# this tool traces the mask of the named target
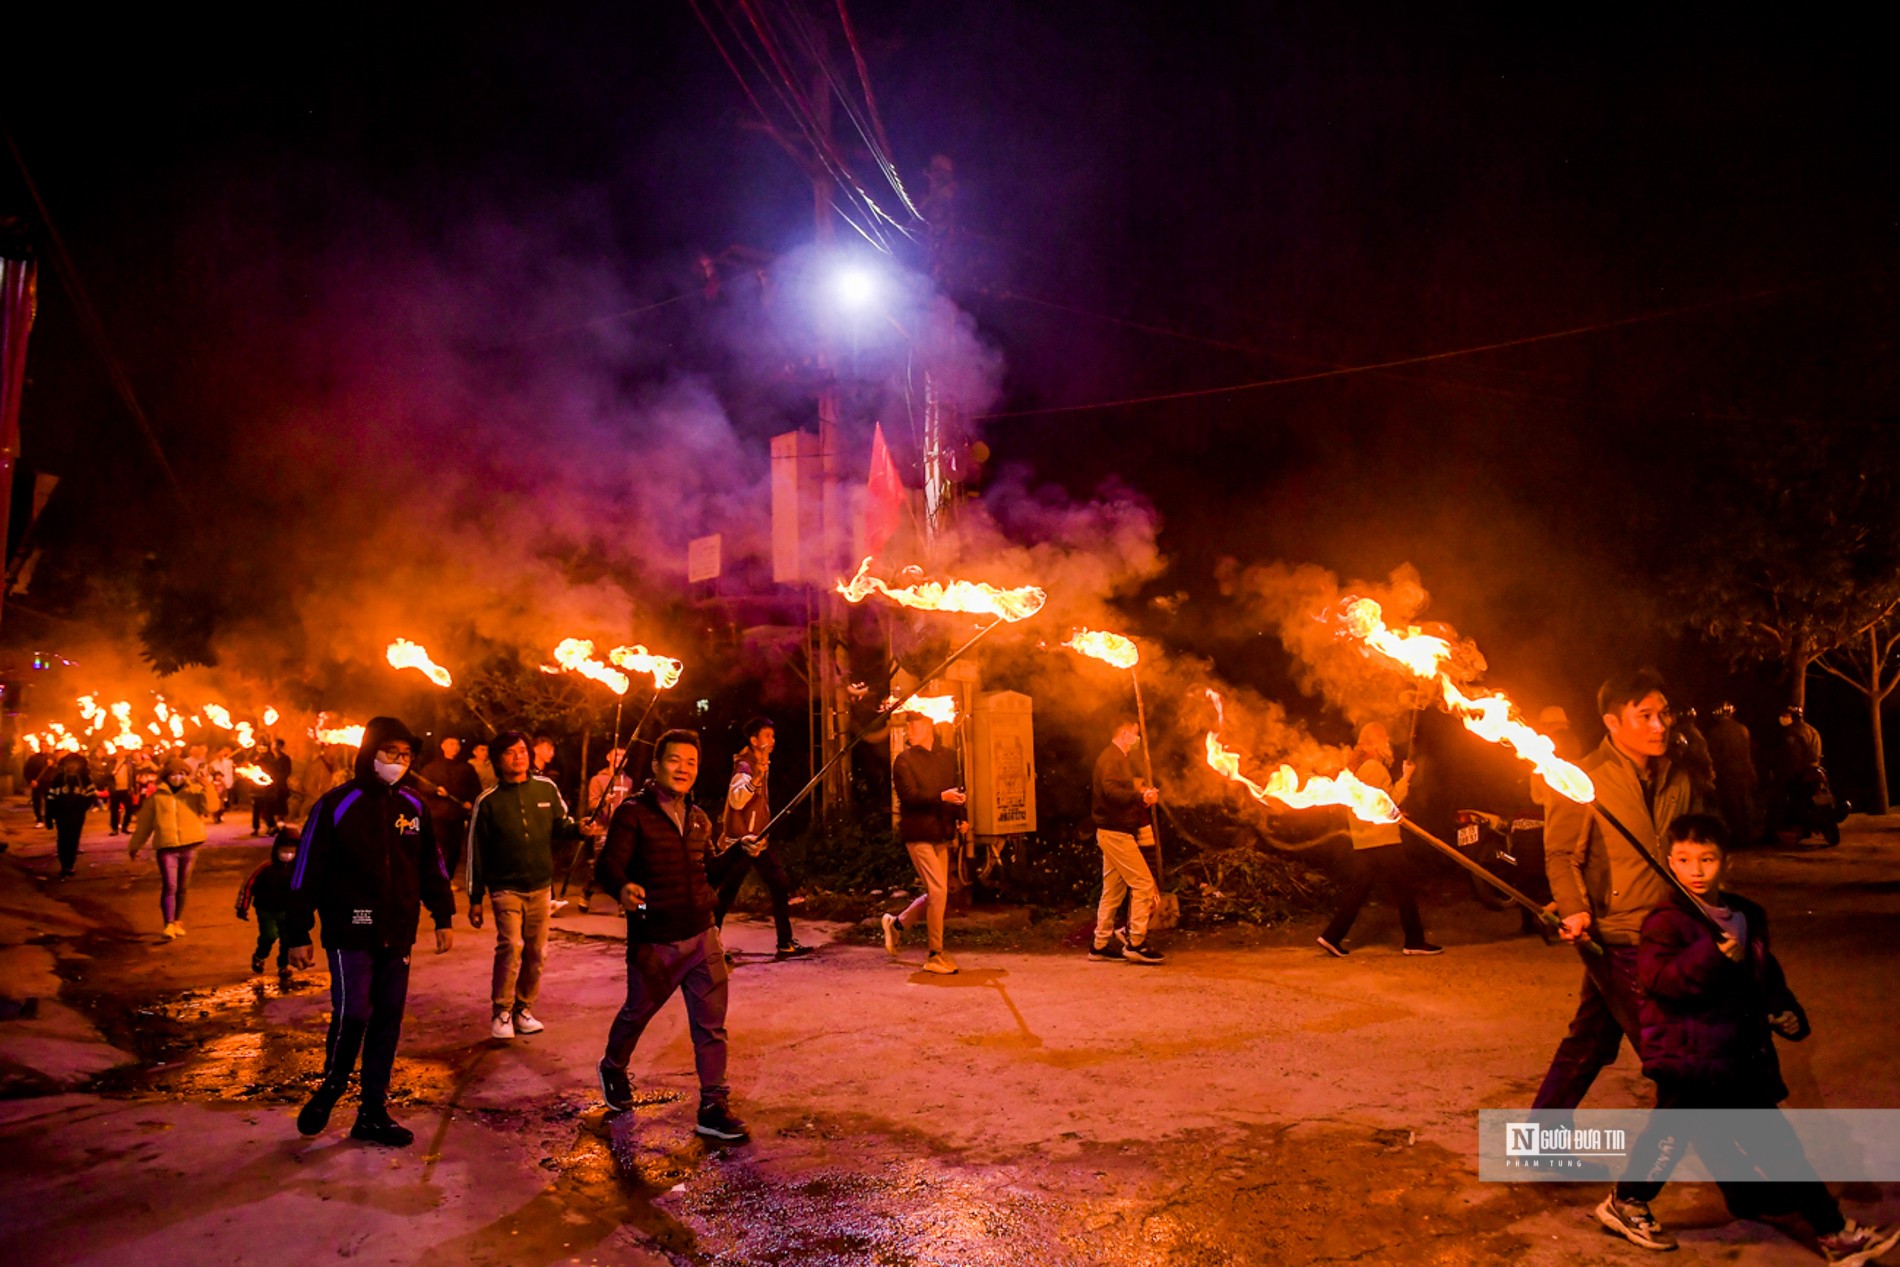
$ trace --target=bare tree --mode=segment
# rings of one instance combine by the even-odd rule
[[[1861,638],[1826,653],[1815,662],[1825,672],[1851,686],[1868,700],[1875,776],[1873,812],[1882,816],[1890,812],[1891,806],[1886,770],[1882,713],[1884,703],[1900,683],[1900,602],[1895,602],[1880,621],[1868,627]]]

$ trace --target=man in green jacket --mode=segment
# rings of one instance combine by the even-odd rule
[[[1553,797],[1545,820],[1546,867],[1566,942],[1595,941],[1606,951],[1602,957],[1585,956],[1586,973],[1577,1010],[1533,1103],[1533,1109],[1570,1110],[1580,1104],[1599,1071],[1615,1060],[1625,1036],[1634,1044],[1638,1036],[1635,960],[1642,924],[1650,912],[1672,900],[1670,885],[1596,809],[1615,817],[1656,858],[1666,857],[1667,849],[1658,845],[1674,818],[1700,809],[1687,773],[1667,760],[1671,717],[1662,679],[1650,669],[1614,676],[1599,689],[1598,702],[1607,736],[1599,748],[1579,764],[1595,787],[1596,806]]]
[[[546,1027],[531,1011],[542,977],[549,922],[554,840],[602,834],[601,828],[577,823],[553,781],[530,774],[531,750],[527,736],[509,731],[497,736],[489,747],[499,781],[475,803],[469,834],[467,882],[470,924],[479,930],[484,922],[482,900],[486,895],[495,915],[496,939],[491,995],[491,1037],[503,1040],[540,1032]]]

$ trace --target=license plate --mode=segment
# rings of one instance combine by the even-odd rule
[[[1476,845],[1479,838],[1480,830],[1476,823],[1459,827],[1456,838],[1457,844],[1461,847]]]

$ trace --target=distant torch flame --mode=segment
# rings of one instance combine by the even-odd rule
[[[1047,592],[1037,587],[1000,588],[986,584],[957,580],[947,583],[930,581],[895,589],[868,573],[873,558],[866,557],[852,580],[837,584],[837,592],[853,603],[859,603],[875,592],[903,606],[921,610],[990,615],[1012,623],[1028,618],[1041,610],[1047,600]]]
[[[279,717],[278,711],[272,707],[267,706],[263,711],[262,716],[262,721],[265,726],[271,726],[275,724]]]
[[[933,696],[911,695],[903,701],[902,706],[896,706],[896,696],[888,697],[885,703],[886,712],[909,712],[928,718],[933,724],[950,725],[956,723],[958,715],[955,696]]]
[[[246,721],[236,723],[235,737],[240,748],[249,748],[254,746],[255,740],[254,728],[250,722]]]
[[[352,747],[360,747],[364,740],[365,726],[360,724],[328,728],[324,727],[325,715],[319,714],[316,725],[313,729],[314,737],[321,743],[327,745],[344,745]]]
[[[437,686],[448,689],[452,684],[451,674],[447,669],[435,663],[423,647],[404,638],[398,638],[387,647],[386,654],[389,664],[396,669],[413,668],[422,672]]]
[[[1063,645],[1084,655],[1104,662],[1118,669],[1132,669],[1138,664],[1139,654],[1136,644],[1129,638],[1113,633],[1083,629],[1078,631]]]
[[[611,663],[631,673],[649,674],[654,678],[656,689],[666,690],[677,684],[683,670],[682,661],[648,652],[644,644],[614,648],[607,657]]]
[[[208,703],[203,706],[203,714],[210,719],[215,726],[224,729],[231,729],[233,725],[232,719],[228,710],[222,706],[214,703]]]
[[[1538,775],[1555,791],[1575,803],[1588,804],[1595,800],[1593,783],[1579,767],[1556,756],[1554,741],[1523,722],[1514,704],[1502,692],[1469,697],[1453,683],[1443,667],[1452,655],[1448,641],[1424,634],[1414,626],[1399,634],[1385,624],[1381,605],[1372,599],[1350,599],[1341,611],[1344,632],[1403,666],[1415,676],[1437,682],[1445,707],[1479,738],[1508,747],[1530,763]]]
[[[273,781],[272,777],[258,766],[254,764],[245,764],[236,767],[235,773],[240,777],[259,787],[269,787]]]
[[[570,638],[562,641],[554,650],[555,666],[540,666],[545,673],[574,672],[601,682],[618,695],[624,695],[632,685],[626,674],[593,658],[594,644],[589,640]]]

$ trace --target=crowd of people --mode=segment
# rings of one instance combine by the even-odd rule
[[[702,756],[698,733],[677,728],[659,736],[639,781],[628,748],[612,748],[577,810],[565,801],[548,737],[507,731],[467,748],[452,737],[418,770],[418,740],[397,718],[372,719],[358,752],[321,751],[298,773],[275,740],[246,755],[273,780],[251,794],[255,833],[278,837],[239,891],[235,914],[259,926],[250,969],[261,974],[274,947],[283,983],[313,965],[320,936],[332,991],[323,1079],[296,1119],[303,1135],[323,1132],[354,1074],[360,1087],[352,1138],[405,1147],[414,1135],[388,1115],[388,1092],[422,912],[430,916],[436,953],[451,949],[459,873],[473,929],[494,922],[490,1036],[505,1041],[544,1030],[536,1009],[558,882],[587,865],[582,901],[602,894],[626,919],[626,996],[605,1033],[595,1074],[609,1110],[632,1107],[631,1061],[649,1022],[676,993],[683,999],[700,1089],[696,1133],[733,1144],[750,1136],[729,1102],[727,1019],[731,963],[720,930],[748,873],[758,872],[770,897],[779,958],[807,955],[791,927],[789,878],[769,836],[774,725],[764,717],[746,723],[717,819],[693,802]],[[1776,1106],[1785,1098],[1773,1041],[1806,1038],[1810,1024],[1770,947],[1766,910],[1725,887],[1729,847],[1763,831],[1752,740],[1724,705],[1704,732],[1671,708],[1661,679],[1641,671],[1610,679],[1597,694],[1605,739],[1579,762],[1597,790],[1592,805],[1544,795],[1546,872],[1562,939],[1587,949],[1577,1009],[1533,1099],[1533,1112],[1560,1117],[1576,1109],[1627,1039],[1656,1088],[1656,1115],[1633,1149],[1628,1171],[1594,1212],[1605,1228],[1649,1250],[1676,1245],[1648,1207],[1691,1141],[1703,1154],[1751,1157],[1767,1182],[1722,1185],[1737,1214],[1802,1216],[1831,1264],[1868,1264],[1900,1242],[1900,1230],[1860,1227],[1844,1217]],[[181,936],[194,855],[228,800],[235,753],[192,750],[159,766],[127,753],[95,772],[83,754],[69,754],[35,773],[36,812],[58,829],[61,874],[71,874],[79,818],[103,803],[134,857],[149,841],[159,858],[164,937]],[[1159,891],[1143,850],[1153,845],[1159,790],[1133,769],[1138,722],[1119,721],[1094,765],[1091,806],[1104,879],[1088,959],[1149,966],[1165,962],[1150,936]],[[892,766],[899,835],[919,880],[915,900],[880,917],[889,954],[921,918],[931,974],[958,972],[944,945],[953,853],[969,829],[960,766],[927,716],[901,714],[905,744]],[[1399,912],[1407,955],[1432,955],[1396,826],[1353,822],[1349,885],[1319,944],[1337,957],[1370,892],[1383,885]],[[1790,708],[1770,753],[1767,783],[1783,797],[1802,795],[1821,763],[1820,737]],[[1384,727],[1362,727],[1348,768],[1403,804],[1414,768],[1397,760]],[[1689,1135],[1662,1110],[1754,1109],[1747,1126]],[[560,845],[573,847],[566,877],[557,876]]]

